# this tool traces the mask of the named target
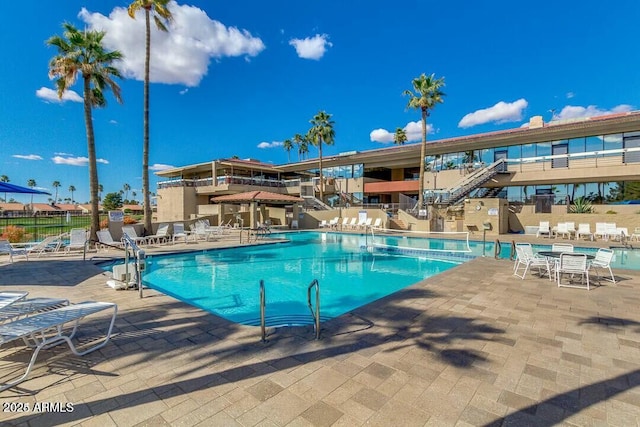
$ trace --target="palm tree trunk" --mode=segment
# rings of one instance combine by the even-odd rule
[[[150,187],[149,184],[149,91],[150,69],[150,13],[149,9],[145,9],[146,27],[146,43],[145,66],[144,89],[144,93],[143,142],[143,163],[142,168],[143,200],[144,226],[147,234],[150,234],[152,229],[151,224]]]
[[[92,112],[91,102],[89,94],[91,90],[90,83],[90,75],[84,75],[84,112],[87,137],[87,146],[89,162],[88,166],[89,170],[90,195],[91,211],[91,223],[89,239],[92,241],[97,241],[97,231],[99,227],[98,184],[97,164],[96,157],[95,139],[91,112]]]
[[[323,141],[320,137],[318,146],[319,152],[319,168],[320,188],[319,186],[320,201],[324,202],[323,196],[324,196],[323,174],[322,170],[323,166],[322,157],[322,147]]]
[[[424,181],[425,169],[426,145],[426,124],[427,114],[426,109],[422,108],[422,134],[421,155],[420,159],[419,180],[418,209],[422,209],[424,201]]]

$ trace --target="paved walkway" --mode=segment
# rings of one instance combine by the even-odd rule
[[[115,291],[105,285],[107,277],[94,265],[71,256],[0,265],[1,290],[28,290],[31,296],[65,296],[73,301],[96,300],[117,302],[119,309],[113,340],[100,350],[83,357],[72,356],[64,346],[43,352],[30,379],[0,395],[2,425],[161,426],[307,426],[542,425],[640,425],[640,282],[640,272],[616,271],[620,284],[597,287],[590,291],[556,287],[552,282],[529,275],[524,281],[511,276],[512,262],[485,258],[470,262],[322,325],[322,340],[314,341],[312,329],[304,327],[270,330],[267,344],[260,343],[260,329],[236,325],[148,289],[140,300],[136,291]],[[21,347],[0,350],[0,376],[4,382],[29,356]],[[17,412],[5,403],[73,403],[73,413]]]

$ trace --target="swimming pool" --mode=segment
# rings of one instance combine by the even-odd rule
[[[368,253],[364,247],[367,237],[363,235],[332,233],[301,232],[286,234],[290,242],[248,247],[225,249],[166,256],[149,256],[143,279],[145,285],[234,322],[249,325],[260,325],[259,281],[264,279],[266,292],[266,311],[267,325],[274,326],[313,323],[307,303],[307,287],[315,278],[320,282],[321,320],[333,318],[460,264],[460,261],[423,259],[398,255]]]

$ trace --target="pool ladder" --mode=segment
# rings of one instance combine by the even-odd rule
[[[308,287],[307,292],[307,302],[313,319],[315,338],[317,341],[320,337],[320,288],[318,280],[314,279]],[[260,280],[260,314],[261,336],[261,340],[264,344],[266,341],[266,295],[264,280]],[[315,310],[312,302],[312,290],[315,289]]]

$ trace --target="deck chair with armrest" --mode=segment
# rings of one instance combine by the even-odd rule
[[[38,258],[44,254],[57,253],[62,246],[62,239],[60,235],[50,236],[45,237],[42,241],[34,243],[29,246],[25,248],[30,255],[36,254]]]
[[[340,229],[343,230],[348,226],[349,222],[349,218],[347,217],[343,217],[342,221],[340,225]]]
[[[614,255],[614,251],[610,249],[604,248],[599,248],[594,258],[591,262],[589,268],[595,271],[599,282],[600,280],[600,276],[597,269],[604,269],[608,270],[610,277],[610,281],[614,284],[616,284],[616,280],[611,268],[610,264],[612,260]]]
[[[538,230],[536,234],[536,237],[540,237],[544,235],[545,235],[550,238],[551,236],[551,231],[549,221],[540,221]]]
[[[22,318],[0,325],[0,346],[21,339],[28,343],[29,347],[33,348],[33,353],[24,373],[20,377],[0,385],[0,391],[6,390],[26,380],[37,359],[39,352],[43,349],[47,349],[65,342],[69,345],[70,350],[77,356],[82,356],[105,346],[110,339],[117,312],[117,304],[105,302],[83,302],[78,304],[74,304]],[[82,319],[105,310],[112,310],[111,318],[103,338],[78,348],[72,341],[80,325]]]
[[[14,248],[8,240],[0,240],[0,254],[8,254],[10,262],[13,263],[15,255],[20,255],[24,256],[27,261],[28,259],[28,250],[21,248]]]
[[[532,268],[537,268],[540,276],[543,277],[546,271],[551,281],[551,268],[548,259],[534,254],[531,244],[527,243],[517,243],[515,248],[516,250],[516,261],[514,266],[513,275],[522,279],[524,279],[528,271]],[[519,271],[522,266],[524,269],[520,275]]]
[[[161,223],[158,228],[155,234],[153,235],[146,236],[146,239],[151,243],[155,242],[157,244],[166,243],[170,237],[168,232],[169,228],[169,223]]]
[[[72,228],[69,233],[69,243],[65,246],[65,250],[67,253],[73,250],[84,250],[86,245],[88,236],[86,230],[82,228]]]
[[[562,223],[558,223],[555,234],[556,237],[560,236],[563,238],[571,238],[571,234],[568,227],[568,223],[564,222],[560,222]]]
[[[594,235],[593,233],[594,238],[599,238],[598,237],[605,240],[608,238],[607,234],[607,230],[606,223],[596,222],[595,226],[595,230]]]
[[[191,235],[191,233],[186,231],[185,228],[184,223],[174,223],[173,225],[172,244],[175,244],[176,240],[179,239],[184,239],[184,243],[188,243],[188,240]],[[195,236],[192,237],[195,238]]]
[[[124,248],[124,243],[121,241],[115,241],[112,236],[108,229],[107,229],[97,231],[97,235],[99,242],[98,247],[104,249],[106,252],[110,248]]]
[[[14,320],[41,312],[58,308],[69,305],[69,299],[51,298],[37,297],[39,298],[25,298],[4,306],[0,306],[0,325]],[[1,291],[0,295],[4,293]]]
[[[594,240],[594,236],[590,229],[590,224],[588,223],[579,223],[578,225],[578,229],[576,232],[576,240],[578,240],[585,237],[592,241]]]
[[[132,226],[123,226],[122,228],[123,234],[125,234],[138,245],[148,243],[149,240],[146,237],[138,236],[136,231],[134,227]]]
[[[556,278],[558,287],[562,287],[585,288],[585,281],[586,283],[586,289],[590,290],[590,284],[588,270],[587,255],[579,253],[562,253],[556,267]],[[574,283],[575,276],[579,275],[581,279],[580,286]],[[569,275],[568,282],[563,283],[563,279],[565,275]]]
[[[372,229],[375,230],[382,230],[382,219],[378,217],[375,220],[371,226]]]

